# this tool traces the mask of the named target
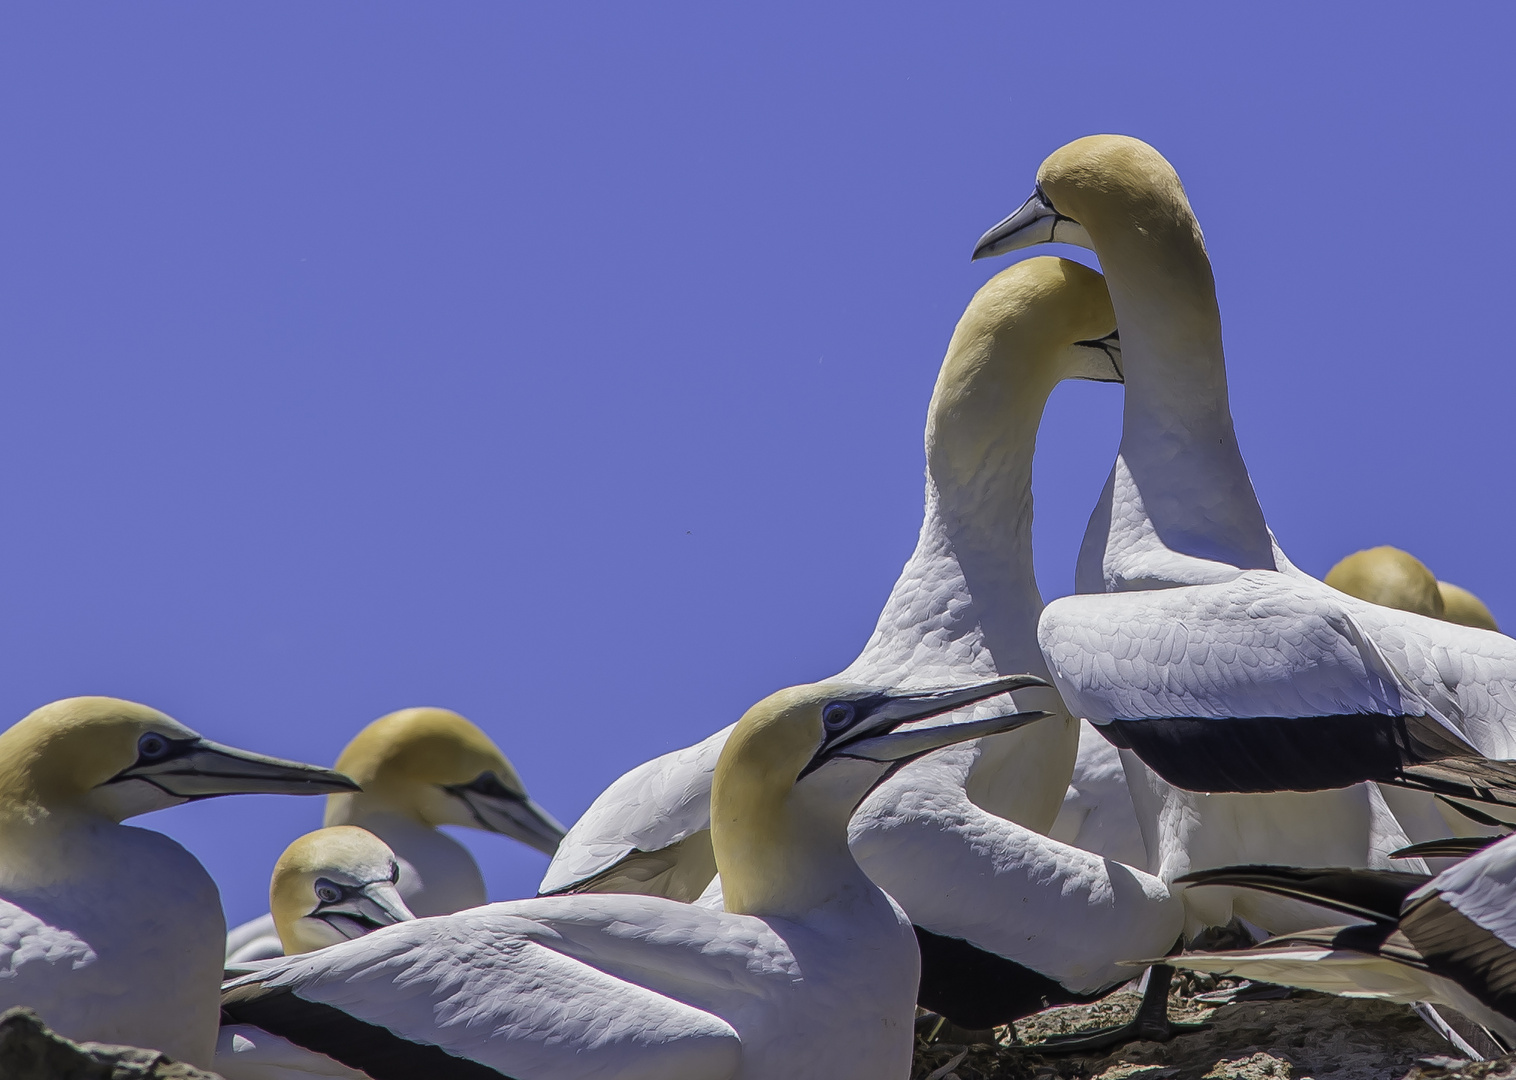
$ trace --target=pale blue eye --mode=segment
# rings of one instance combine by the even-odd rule
[[[823,720],[825,727],[829,730],[835,730],[847,727],[853,722],[855,714],[854,706],[847,702],[834,702],[825,707],[823,711]]]
[[[141,736],[138,743],[139,756],[147,761],[156,760],[165,756],[170,748],[169,740],[158,734],[150,732]]]

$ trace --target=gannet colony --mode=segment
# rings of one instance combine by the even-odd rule
[[[971,298],[949,340],[925,419],[926,487],[920,537],[858,657],[827,681],[775,690],[699,744],[642,763],[618,779],[565,831],[481,728],[444,708],[405,708],[359,731],[331,769],[216,744],[145,704],[91,696],[49,703],[0,734],[0,1010],[23,1005],[65,1038],[149,1048],[231,1080],[643,1080],[905,1080],[919,1029],[983,1032],[1059,1005],[1092,1002],[1140,977],[1141,998],[1128,1020],[1039,1042],[1049,1057],[1185,1036],[1192,1026],[1167,1015],[1176,970],[1235,976],[1261,994],[1291,987],[1413,1005],[1458,1057],[1478,1053],[1458,1032],[1476,1032],[1498,1051],[1516,1048],[1516,839],[1503,839],[1516,821],[1516,645],[1477,598],[1393,547],[1350,553],[1321,581],[1294,567],[1271,532],[1233,429],[1215,284],[1203,236],[1177,173],[1156,149],[1130,136],[1094,135],[1062,146],[1028,179],[1031,197],[977,240],[972,257],[989,260],[1056,241],[1090,249],[1102,270],[1036,253],[1002,269]],[[1043,604],[1032,568],[1032,466],[1048,396],[1067,378],[1124,384],[1120,447],[1079,551],[1075,594]],[[180,845],[126,819],[191,800],[250,792],[326,796],[325,827],[292,840],[271,871],[268,914],[227,932],[215,883]],[[443,825],[499,832],[553,857],[535,897],[488,904],[480,868]]]

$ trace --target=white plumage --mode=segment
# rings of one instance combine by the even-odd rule
[[[1123,343],[1127,389],[1121,449],[1083,542],[1076,583],[1081,594],[1050,603],[1038,626],[1051,671],[1071,709],[1109,727],[1127,765],[1128,780],[1154,870],[1166,880],[1195,867],[1251,860],[1312,865],[1378,865],[1406,837],[1377,788],[1355,784],[1352,768],[1366,742],[1407,763],[1452,752],[1506,753],[1507,739],[1500,727],[1516,653],[1491,636],[1363,604],[1308,578],[1288,562],[1267,528],[1240,454],[1231,422],[1214,282],[1201,235],[1177,175],[1156,151],[1133,138],[1099,135],[1067,145],[1043,163],[1034,197],[981,240],[976,257],[1060,238],[1094,248],[1107,275]],[[1273,931],[1309,926],[1309,910],[1277,905],[1245,915]],[[1218,894],[1190,912],[1199,922],[1226,921],[1232,911]],[[1299,794],[1243,794],[1294,787],[1335,789]],[[1191,790],[1181,790],[1144,767],[1132,752]],[[1410,811],[1432,813],[1425,795],[1406,799]],[[1438,778],[1467,793],[1449,769]]]
[[[922,1003],[969,1027],[983,1028],[1033,1012],[1046,1000],[1074,1000],[1128,979],[1120,961],[1167,949],[1179,934],[1183,913],[1164,885],[1149,875],[1038,835],[1053,824],[1063,800],[1080,729],[1053,695],[1023,693],[1017,701],[1057,714],[1037,729],[950,748],[903,769],[861,804],[850,829],[850,844],[864,870],[904,907],[923,934]],[[999,671],[1044,669],[1034,630],[1040,606],[1031,555],[1031,466],[1037,428],[1047,396],[1061,378],[1118,378],[1118,345],[1108,337],[1113,319],[1097,274],[1062,260],[1037,259],[997,275],[970,303],[948,348],[928,416],[926,510],[916,550],[900,575],[864,650],[838,678],[889,685],[919,685],[986,677]],[[639,766],[611,786],[569,832],[541,888],[544,893],[567,889],[649,891],[693,900],[713,874],[706,829],[709,775],[730,728],[692,747]]]
[[[550,897],[504,903],[387,928],[307,956],[269,962],[256,974],[231,984],[222,1004],[229,1015],[382,1079],[413,1075],[510,1076],[517,1080],[607,1078],[820,1077],[863,1080],[908,1075],[917,960],[910,922],[860,870],[845,846],[847,818],[859,798],[895,763],[942,745],[1027,723],[1032,717],[1007,716],[888,734],[896,726],[1029,685],[1028,678],[1009,677],[961,691],[890,695],[835,683],[782,691],[749,710],[723,751],[714,785],[714,849],[729,888],[726,912],[655,897],[618,895]]]
[[[119,824],[124,818],[211,795],[250,792],[319,794],[353,788],[347,779],[327,770],[218,746],[157,711],[116,698],[72,698],[42,707],[0,735],[0,1009],[20,1004],[36,1009],[46,1023],[69,1038],[150,1046],[191,1064],[209,1067],[217,1032],[216,990],[221,978],[224,921],[215,884],[193,856],[162,834]]]

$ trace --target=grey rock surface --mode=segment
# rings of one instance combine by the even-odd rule
[[[77,1043],[55,1033],[31,1010],[17,1007],[0,1014],[0,1077],[4,1080],[221,1080],[217,1075],[174,1061],[159,1051],[91,1042]]]

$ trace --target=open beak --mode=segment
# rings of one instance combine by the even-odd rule
[[[960,722],[902,732],[895,730],[907,723],[936,716],[1002,694],[1035,687],[1050,687],[1046,680],[1027,674],[1005,676],[967,687],[908,693],[882,693],[857,701],[857,719],[845,729],[830,734],[801,774],[802,778],[832,758],[847,757],[884,762],[903,762],[950,744],[1011,730],[1049,715],[1044,712],[1012,713],[984,720]]]
[[[1043,243],[1059,242],[1094,250],[1094,246],[1086,230],[1075,220],[1057,212],[1038,188],[1019,209],[986,232],[977,242],[971,260],[995,256]]]
[[[464,801],[479,828],[509,836],[551,857],[567,830],[548,811],[526,795],[507,788],[493,772],[486,771],[469,784],[443,785],[449,794]]]
[[[416,918],[405,904],[394,884],[388,881],[380,881],[349,891],[342,900],[321,907],[311,916],[324,920],[346,938],[355,938],[382,927]]]
[[[258,754],[222,745],[202,738],[172,742],[164,755],[148,760],[142,758],[112,778],[111,783],[134,779],[145,781],[176,798],[192,800],[222,795],[246,793],[315,795],[362,790],[346,775],[322,767]]]

